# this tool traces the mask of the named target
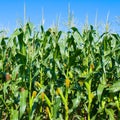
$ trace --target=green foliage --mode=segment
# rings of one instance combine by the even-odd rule
[[[32,23],[28,23],[22,28],[17,28],[10,37],[0,36],[0,119],[21,120],[31,119],[38,120],[40,119],[45,120],[70,120],[77,119],[75,120],[84,119],[92,120],[101,119],[108,119],[112,120],[116,119],[120,119],[120,76],[120,38],[119,34],[115,33],[106,32],[99,36],[93,26],[91,25],[85,29],[84,29],[82,33],[75,27],[70,28],[68,32],[58,31],[58,29],[50,28],[45,31],[43,26],[40,27],[40,30],[36,30]]]

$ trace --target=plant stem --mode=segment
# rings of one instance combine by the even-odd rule
[[[88,120],[90,120],[90,114],[91,110],[90,112],[91,108],[91,104],[92,102],[91,93],[92,95],[91,90],[91,80],[88,80],[90,81],[85,83],[87,89],[88,95]]]
[[[30,111],[29,112],[29,120],[31,120],[31,112],[32,108],[31,99],[31,87],[32,83],[30,82],[32,82],[31,73],[31,68],[30,70],[29,83],[29,107]]]
[[[88,120],[90,120],[90,115],[91,103],[91,85],[89,80],[89,86],[88,97],[89,101],[88,106]]]
[[[68,88],[66,88],[66,92],[65,99],[66,97],[65,109],[66,110],[65,113],[65,120],[68,120]]]
[[[42,77],[43,73],[42,75],[42,68],[41,66],[40,73],[40,84],[42,85],[43,84]]]

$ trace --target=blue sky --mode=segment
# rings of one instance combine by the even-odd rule
[[[116,20],[117,20],[116,17],[120,16],[120,1],[118,0],[0,0],[0,29],[5,28],[9,28],[10,32],[14,30],[16,28],[17,22],[18,24],[20,20],[21,21],[23,22],[24,18],[24,4],[25,2],[26,10],[26,17],[30,19],[35,25],[39,25],[41,22],[42,12],[42,8],[44,12],[45,26],[46,28],[51,27],[52,24],[56,22],[57,17],[60,16],[60,20],[59,18],[60,24],[60,25],[61,30],[63,25],[66,21],[67,23],[68,9],[68,4],[70,4],[71,11],[73,11],[75,19],[75,23],[79,26],[78,27],[85,23],[86,16],[88,16],[88,20],[90,24],[94,24],[96,15],[97,12],[97,16],[98,24],[105,23],[106,21],[107,14],[109,13],[109,21],[113,30],[119,31],[120,26],[117,25]]]

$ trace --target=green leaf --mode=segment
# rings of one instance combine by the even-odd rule
[[[26,45],[24,41],[23,40],[23,36],[24,34],[22,30],[20,29],[21,32],[22,33],[17,36],[18,38],[19,46],[21,54],[26,55],[26,51],[25,47]]]
[[[15,57],[16,61],[20,63],[18,64],[22,64],[25,65],[26,64],[26,60],[27,60],[26,56],[22,54],[20,52],[16,54]]]
[[[3,66],[3,62],[4,61],[0,60],[0,70],[2,70]]]
[[[18,110],[11,109],[10,120],[18,120]]]
[[[12,74],[12,80],[15,80],[17,75],[19,72],[19,70],[21,66],[21,64],[18,65],[13,69]]]
[[[59,40],[62,34],[62,31],[59,31],[58,34],[58,38]]]
[[[26,100],[28,95],[28,91],[26,90],[25,90],[21,92],[20,95],[20,105],[19,103],[20,107],[20,118],[21,118],[25,111],[26,107]]]
[[[110,90],[108,91],[115,93],[113,92],[117,92],[120,91],[120,81],[116,81],[118,82],[112,83],[114,84],[110,86],[107,90]]]
[[[57,118],[57,114],[61,106],[61,100],[60,96],[56,96],[55,98],[55,102],[53,106],[53,118]]]
[[[77,93],[77,97],[72,100],[73,105],[72,109],[73,109],[77,108],[81,101],[80,93],[78,91]]]
[[[75,32],[78,32],[79,34],[79,30],[75,27],[70,28]]]
[[[44,28],[42,24],[41,27],[41,32],[44,33]]]
[[[104,89],[105,87],[105,85],[103,84],[99,84],[99,85],[97,89],[97,94],[99,103],[101,101],[101,97]]]
[[[109,118],[109,120],[115,120],[114,115],[114,111],[111,109],[109,109],[105,108],[105,112],[108,114]]]

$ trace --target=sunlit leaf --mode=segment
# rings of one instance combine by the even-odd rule
[[[28,91],[27,90],[23,90],[22,92],[21,90],[20,97],[20,104],[19,102],[20,108],[20,118],[21,118],[25,111],[27,103],[26,102],[28,94]]]

